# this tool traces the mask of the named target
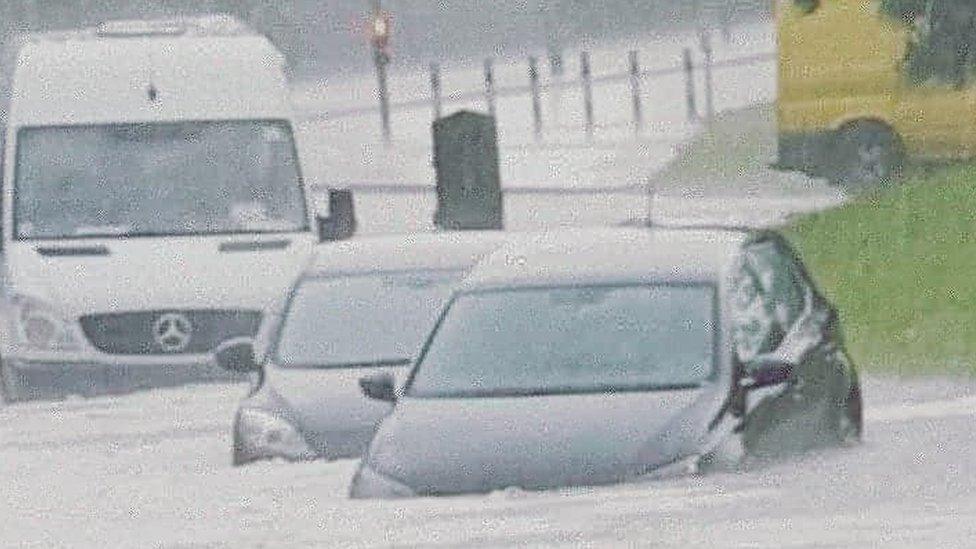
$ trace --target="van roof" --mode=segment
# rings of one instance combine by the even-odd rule
[[[75,31],[44,33],[28,37],[19,49],[11,92],[10,112],[7,123],[12,131],[18,127],[230,119],[288,119],[291,115],[283,54],[267,39],[229,16],[213,16],[175,20],[111,22],[99,27]]]
[[[79,29],[47,31],[27,35],[27,42],[56,42],[94,40],[102,40],[114,38],[127,38],[161,36],[207,37],[259,35],[251,27],[230,15],[222,14],[212,14],[203,16],[166,19],[128,20],[110,20],[93,27]]]

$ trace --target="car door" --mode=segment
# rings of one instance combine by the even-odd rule
[[[749,452],[761,454],[794,452],[818,444],[831,428],[836,401],[839,368],[834,358],[836,351],[825,334],[830,324],[830,309],[817,295],[792,251],[779,240],[771,238],[750,243],[744,250],[736,272],[733,288],[733,321],[735,357],[738,370],[748,372],[748,364],[761,355],[773,355],[797,365],[795,382],[754,390],[744,396],[744,441]]]

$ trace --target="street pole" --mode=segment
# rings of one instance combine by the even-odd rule
[[[384,43],[385,35],[388,31],[382,10],[381,0],[372,0],[373,17],[371,22],[373,35],[372,40],[373,59],[377,77],[377,93],[379,102],[382,132],[384,141],[389,143],[391,134],[390,125],[389,98],[388,88],[387,67],[389,60],[387,54],[384,50]],[[376,28],[382,24],[382,29]]]

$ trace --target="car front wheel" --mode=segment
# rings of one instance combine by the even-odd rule
[[[854,385],[851,388],[844,405],[837,416],[836,435],[838,443],[845,446],[854,445],[861,441],[863,430],[863,404],[859,385]]]

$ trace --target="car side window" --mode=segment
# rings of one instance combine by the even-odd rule
[[[773,241],[763,241],[749,245],[744,251],[735,270],[733,285],[733,303],[734,343],[737,357],[742,364],[748,362],[758,355],[771,352],[778,348],[783,339],[806,308],[809,295],[808,288],[799,267],[790,255]]]
[[[766,279],[766,283],[773,297],[776,317],[777,321],[785,327],[791,326],[803,312],[806,304],[806,287],[799,268],[793,259],[784,249],[773,242],[765,242],[757,245],[752,252],[759,269],[763,272]]]

